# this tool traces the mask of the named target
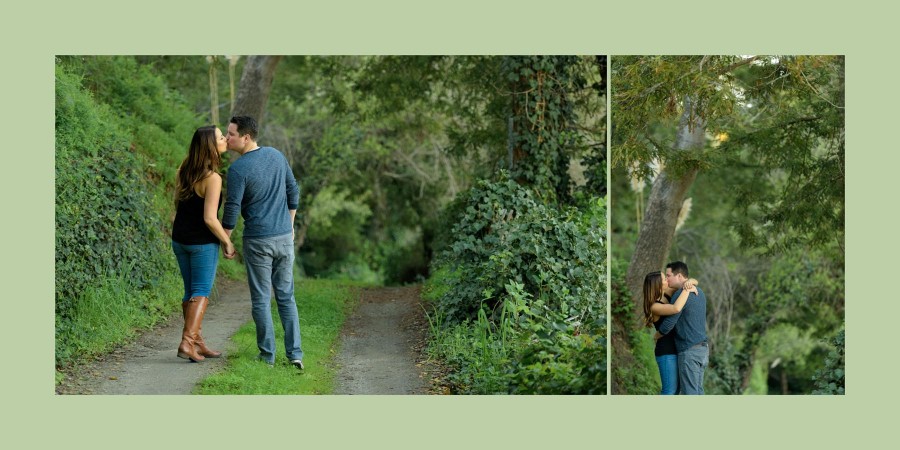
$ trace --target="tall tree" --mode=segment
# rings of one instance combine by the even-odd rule
[[[248,57],[245,63],[233,109],[233,115],[246,115],[254,117],[258,123],[262,123],[266,104],[268,99],[277,66],[283,56],[264,56],[254,55]]]
[[[741,236],[747,245],[775,250],[789,243],[816,242],[821,238],[809,217],[789,213],[790,208],[821,208],[815,216],[821,227],[838,230],[842,240],[843,220],[843,60],[839,57],[780,57],[697,56],[693,57],[626,57],[614,59],[615,145],[612,164],[627,167],[637,163],[639,177],[651,172],[651,163],[663,167],[655,178],[627,278],[631,291],[637,295],[642,275],[660,268],[668,254],[675,231],[676,220],[686,193],[700,172],[714,165],[749,163],[758,165],[760,177],[753,182],[774,184],[762,194],[753,186],[736,186],[734,193],[766,210],[761,214],[745,210],[759,226],[770,221],[779,232],[763,242],[760,230],[745,222],[741,223]],[[764,178],[771,173],[788,171],[787,183],[772,183]],[[710,134],[729,137],[722,145],[714,146]],[[817,196],[805,195],[809,190],[828,187]]]
[[[631,168],[637,177],[654,181],[625,279],[632,296],[633,315],[640,316],[640,284],[645,273],[660,269],[668,257],[676,231],[676,222],[685,197],[698,177],[712,168],[731,167],[749,168],[752,176],[740,175],[719,195],[735,200],[738,206],[729,219],[744,248],[775,255],[796,247],[844,246],[844,62],[841,56],[752,57],[728,56],[652,57],[614,57],[613,62],[613,167]],[[632,317],[617,316],[613,322],[619,327],[632,327]],[[770,317],[757,317],[753,320],[769,324]],[[772,314],[763,309],[758,314]]]
[[[696,178],[699,169],[690,168],[679,174],[663,170],[653,183],[643,222],[626,277],[627,283],[633,293],[641,292],[641,284],[646,274],[662,266],[669,252],[676,228],[677,220],[688,190]],[[684,98],[684,109],[677,130],[677,136],[674,148],[681,152],[696,151],[702,149],[705,143],[705,126],[701,118],[694,116],[694,106],[689,96]]]

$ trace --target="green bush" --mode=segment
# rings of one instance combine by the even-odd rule
[[[816,394],[841,395],[845,394],[845,329],[842,328],[836,336],[831,341],[832,348],[825,360],[825,367],[817,372],[813,378],[816,387],[813,393]]]
[[[58,365],[101,351],[133,334],[134,329],[148,326],[176,309],[181,283],[169,243],[169,233],[173,216],[172,193],[175,170],[183,157],[194,129],[202,123],[160,79],[128,57],[60,57],[56,66],[56,199],[56,357]]]
[[[631,300],[631,295],[625,279],[628,263],[621,259],[613,259],[611,266],[611,287],[612,293],[611,312],[613,316],[613,333],[618,333],[624,337],[630,347],[631,355],[612,355],[613,361],[613,380],[616,392],[625,393],[633,395],[654,395],[660,393],[661,385],[654,354],[655,342],[652,337],[651,329],[644,328],[635,320],[634,306]]]
[[[441,360],[453,370],[446,379],[454,392],[466,394],[602,394],[606,392],[606,328],[605,317],[589,323],[583,323],[546,307],[543,298],[532,302],[522,284],[511,282],[506,288],[510,294],[505,300],[498,316],[493,321],[489,320],[487,309],[480,310],[476,319],[447,324],[439,308],[430,315],[432,339],[428,348],[432,356]],[[427,283],[424,297],[429,297],[435,288],[432,283]]]
[[[456,240],[439,259],[439,266],[447,266],[452,273],[447,280],[450,289],[438,301],[440,308],[454,321],[473,318],[484,302],[493,310],[500,306],[508,281],[522,283],[533,298],[546,297],[550,308],[568,315],[589,316],[593,319],[605,314],[606,299],[605,286],[605,219],[600,223],[595,212],[585,213],[570,207],[555,208],[536,202],[529,191],[502,174],[499,182],[482,181],[467,193],[463,215],[452,228]],[[595,208],[605,210],[604,202],[596,201]]]
[[[607,390],[606,322],[605,318],[584,324],[577,323],[560,313],[544,307],[538,310],[539,314],[533,314],[522,324],[529,337],[526,344],[520,351],[511,369],[511,393],[522,394],[605,394]]]
[[[482,181],[452,208],[461,211],[461,218],[452,230],[456,240],[443,255],[423,291],[423,297],[433,302],[431,354],[449,365],[451,370],[448,380],[453,390],[462,393],[602,394],[606,392],[606,343],[605,241],[606,205],[602,199],[585,200],[581,209],[570,207],[557,208],[536,202],[529,191],[504,175],[499,182]]]
[[[67,319],[73,302],[89,286],[102,279],[124,275],[136,289],[152,288],[158,284],[158,274],[176,270],[163,231],[163,219],[153,212],[146,192],[152,189],[138,170],[139,165],[130,147],[127,134],[107,107],[95,103],[87,93],[79,88],[79,78],[57,67],[56,76],[56,283],[57,314]]]
[[[100,279],[80,292],[72,303],[69,316],[65,319],[57,315],[56,320],[57,329],[56,344],[57,362],[64,362],[74,358],[95,355],[108,351],[135,335],[136,329],[149,327],[178,308],[178,302],[172,300],[181,297],[181,281],[179,275],[173,272],[161,275],[160,289],[135,290],[132,282],[123,276],[104,278]]]

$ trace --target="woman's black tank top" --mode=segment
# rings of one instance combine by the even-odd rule
[[[675,334],[673,329],[671,332],[656,341],[655,356],[660,356],[664,355],[677,354],[677,350],[675,344]],[[654,323],[654,327],[659,331],[659,324],[662,320],[661,318]]]
[[[193,192],[190,197],[178,203],[176,214],[173,225],[172,237],[173,241],[187,245],[195,245],[202,244],[219,243],[219,240],[211,231],[204,221],[203,212],[205,199],[197,195]],[[219,209],[221,207],[222,199],[220,195],[219,202]]]

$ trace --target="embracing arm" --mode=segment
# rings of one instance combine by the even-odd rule
[[[681,313],[675,314],[660,318],[658,325],[658,333],[662,335],[666,335],[672,331],[681,315]]]
[[[661,316],[669,316],[675,314],[680,313],[686,303],[690,293],[698,294],[696,287],[692,286],[690,289],[686,288],[681,290],[680,294],[674,303],[669,304],[659,303],[654,303],[651,307],[651,311],[654,315]]]
[[[684,282],[684,288],[688,288],[691,286],[699,285],[699,281],[693,278],[690,278]],[[678,289],[670,286],[665,289],[664,292],[667,296],[671,297]]]

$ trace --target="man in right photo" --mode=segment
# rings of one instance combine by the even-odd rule
[[[615,56],[610,58],[611,130],[610,166],[611,214],[611,394],[649,395],[844,394],[845,254],[845,102],[844,56],[830,55],[701,55],[693,56]]]

